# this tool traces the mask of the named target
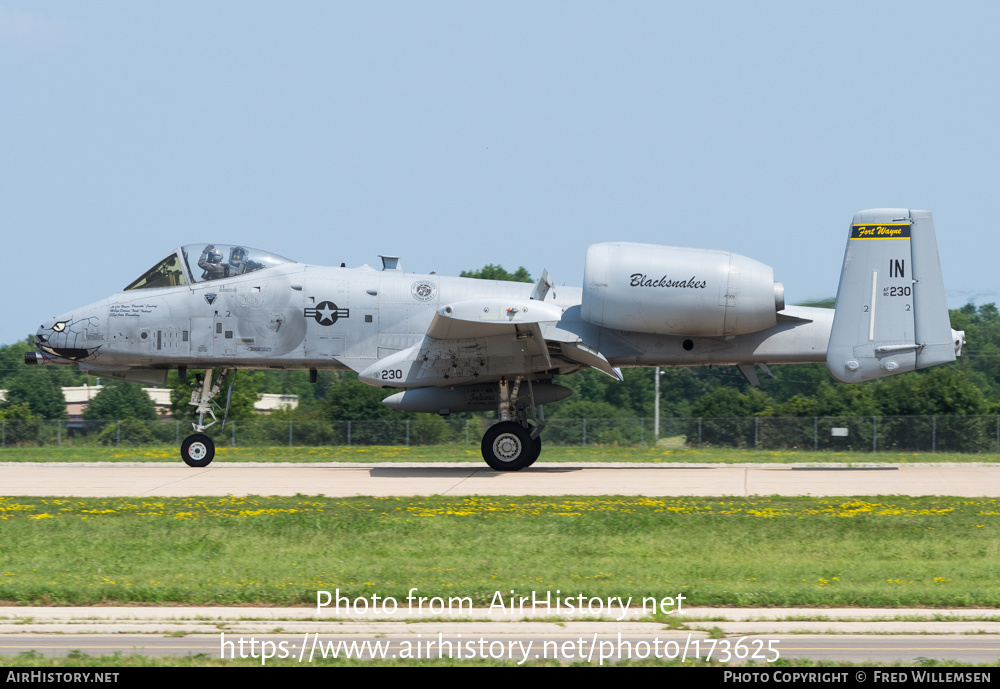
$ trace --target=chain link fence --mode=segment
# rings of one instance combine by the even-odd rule
[[[1000,415],[978,416],[936,416],[880,416],[677,418],[660,419],[659,437],[688,447],[757,450],[804,450],[958,452],[1000,452]],[[220,446],[290,446],[385,445],[396,446],[453,444],[478,445],[483,433],[494,421],[486,418],[464,419],[419,415],[410,419],[330,422],[306,420],[294,421],[265,418],[216,424],[205,432]],[[189,422],[174,420],[57,421],[0,419],[0,447],[84,445],[97,446],[176,445],[193,432]],[[555,419],[548,420],[543,437],[546,445],[579,446],[649,446],[657,442],[652,418],[598,419]]]

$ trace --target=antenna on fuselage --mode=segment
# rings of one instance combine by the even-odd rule
[[[397,271],[402,272],[402,269],[399,263],[399,256],[379,255],[379,257],[382,261],[382,271]]]

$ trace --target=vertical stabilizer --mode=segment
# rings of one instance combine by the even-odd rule
[[[955,360],[962,336],[951,329],[943,285],[932,214],[928,212],[904,209],[875,209],[857,212],[851,225],[836,302],[836,308],[827,355],[827,368],[834,378],[843,382],[860,382]]]

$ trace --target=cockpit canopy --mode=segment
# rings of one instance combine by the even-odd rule
[[[289,259],[270,253],[239,245],[208,244],[204,245],[188,245],[180,248],[194,283],[228,277],[232,277],[286,263],[295,263]]]
[[[179,286],[233,277],[294,261],[275,254],[240,245],[214,244],[190,244],[183,247],[158,263],[125,288],[125,291],[132,290]]]

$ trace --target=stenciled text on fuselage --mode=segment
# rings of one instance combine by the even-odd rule
[[[640,273],[635,273],[630,276],[630,286],[635,287],[689,288],[702,289],[706,287],[707,281],[703,280],[699,280],[693,276],[685,280],[671,280],[665,275],[657,279],[651,278],[644,274]]]

